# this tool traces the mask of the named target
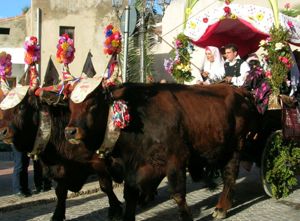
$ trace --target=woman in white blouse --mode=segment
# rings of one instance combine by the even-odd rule
[[[203,79],[203,83],[205,84],[209,84],[220,81],[222,80],[225,74],[224,65],[224,61],[222,57],[218,48],[211,46],[207,46],[205,49],[205,53],[206,57],[204,63],[203,71],[201,74]]]

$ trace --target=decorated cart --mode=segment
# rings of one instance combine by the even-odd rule
[[[243,157],[248,161],[255,162],[261,169],[261,177],[265,191],[270,196],[278,198],[288,195],[292,190],[293,186],[297,185],[297,174],[299,174],[300,156],[300,101],[287,96],[279,96],[282,83],[286,80],[287,74],[291,69],[293,65],[292,53],[289,43],[300,47],[300,20],[293,17],[287,16],[278,12],[277,1],[270,1],[273,10],[255,5],[244,5],[229,3],[232,1],[225,1],[223,7],[213,8],[199,13],[188,20],[184,33],[191,41],[194,45],[199,47],[214,46],[220,48],[229,43],[233,43],[238,46],[240,56],[244,57],[251,53],[255,52],[261,47],[268,67],[264,72],[264,76],[269,84],[271,89],[272,93],[268,98],[269,108],[264,113],[262,119],[263,123],[260,132],[253,137],[253,141],[247,146]],[[299,84],[299,71],[297,76],[291,76],[294,84]],[[279,107],[271,103],[278,100]]]

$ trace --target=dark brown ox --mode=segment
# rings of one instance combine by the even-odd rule
[[[64,106],[47,105],[42,103],[37,96],[27,93],[26,97],[16,107],[0,112],[4,115],[0,122],[0,139],[8,143],[12,142],[20,152],[31,152],[35,141],[39,123],[39,112],[42,108],[50,115],[52,123],[51,134],[50,139],[45,148],[39,155],[44,167],[44,172],[58,182],[55,191],[58,201],[52,219],[60,221],[65,219],[66,199],[68,190],[78,192],[82,187],[90,175],[97,172],[101,189],[108,195],[110,207],[109,210],[109,218],[114,219],[120,219],[122,212],[121,204],[113,192],[112,181],[110,176],[106,168],[106,164],[92,152],[88,151],[83,144],[73,145],[66,141],[64,135],[64,129],[68,121],[70,113],[66,101]],[[56,101],[58,95],[54,95]]]
[[[193,220],[186,202],[186,166],[194,180],[200,180],[205,172],[204,168],[221,169],[224,187],[214,212],[213,217],[224,218],[232,205],[231,195],[238,172],[239,164],[239,152],[243,146],[244,140],[251,128],[251,123],[255,122],[256,111],[245,97],[249,94],[242,89],[234,88],[228,85],[219,85],[194,87],[175,84],[133,84],[127,83],[120,87],[113,89],[105,89],[100,85],[81,103],[70,102],[71,117],[68,126],[65,130],[66,137],[71,141],[77,140],[83,142],[95,150],[102,144],[107,121],[108,110],[112,100],[117,100],[121,99],[126,101],[131,115],[131,121],[128,127],[122,129],[119,137],[110,155],[123,164],[125,180],[124,189],[124,195],[126,206],[123,218],[124,221],[134,221],[137,200],[139,191],[145,192],[153,190],[162,177],[167,176],[172,196],[178,206],[181,220],[188,221]]]

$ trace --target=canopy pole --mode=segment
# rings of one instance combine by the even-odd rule
[[[269,2],[271,5],[273,11],[274,19],[274,24],[276,29],[280,28],[279,27],[279,13],[278,4],[278,0],[269,0]]]

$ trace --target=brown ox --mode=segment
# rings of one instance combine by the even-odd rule
[[[73,145],[66,141],[64,135],[64,129],[68,121],[70,113],[66,101],[64,106],[57,105],[57,106],[44,104],[34,95],[27,93],[24,99],[16,107],[2,111],[3,117],[0,121],[0,139],[8,143],[12,141],[18,150],[24,152],[31,152],[36,138],[40,119],[39,112],[43,108],[50,116],[52,122],[51,135],[50,139],[45,148],[40,154],[40,158],[43,165],[48,176],[52,177],[58,183],[55,191],[58,201],[53,215],[51,220],[60,221],[65,219],[66,199],[68,190],[78,192],[82,187],[90,175],[97,172],[101,189],[108,195],[110,207],[109,210],[109,218],[118,220],[122,212],[121,204],[113,192],[112,182],[105,165],[104,161],[99,159],[97,155],[87,149],[83,144]],[[54,95],[56,101],[58,95]]]
[[[250,129],[251,123],[255,121],[256,113],[245,96],[249,94],[242,89],[234,88],[228,85],[220,85],[193,87],[175,84],[133,84],[127,83],[120,87],[110,90],[105,89],[100,85],[81,103],[70,102],[69,106],[71,111],[70,121],[65,130],[66,138],[72,141],[82,141],[94,150],[98,149],[103,141],[104,133],[106,127],[109,107],[112,99],[116,100],[121,99],[127,101],[131,119],[129,126],[121,130],[120,135],[110,155],[123,164],[125,180],[124,195],[126,206],[123,218],[124,221],[134,221],[137,200],[139,191],[145,192],[153,190],[162,177],[167,176],[172,196],[178,206],[181,220],[188,221],[193,220],[186,202],[186,166],[194,180],[198,180],[204,175],[204,167],[212,169],[221,169],[224,187],[214,212],[213,217],[224,218],[228,209],[232,207],[231,195],[238,172],[239,164],[239,152],[243,145],[244,140]]]

